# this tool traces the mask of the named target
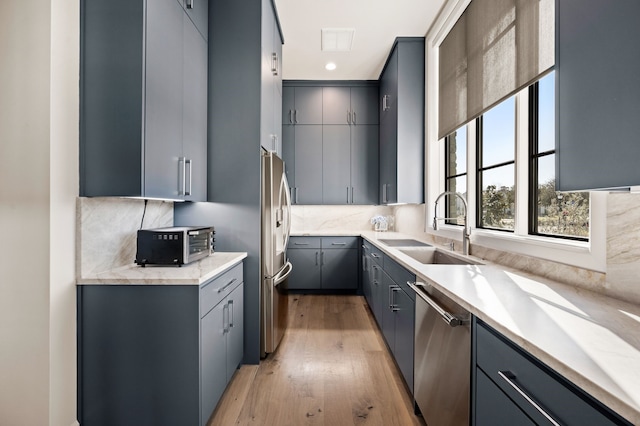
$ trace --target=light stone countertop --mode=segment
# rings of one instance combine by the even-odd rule
[[[416,274],[418,280],[428,283],[491,326],[633,424],[640,424],[640,306],[560,283],[471,257],[484,265],[453,265],[423,264],[397,249],[384,244],[378,239],[419,238],[394,232],[355,231],[350,233],[322,232],[296,233],[295,236],[336,236],[341,235],[362,236],[390,257]]]
[[[77,285],[198,285],[202,284],[240,262],[247,257],[247,253],[241,252],[214,252],[211,256],[181,267],[171,266],[150,266],[142,267],[133,263],[129,265],[88,276],[79,277],[76,281]]]

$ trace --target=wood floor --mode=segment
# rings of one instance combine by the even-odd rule
[[[409,395],[363,297],[359,296],[289,295],[290,325],[277,351],[257,365],[243,366],[236,373],[208,425],[212,426],[245,425],[275,425],[279,426],[320,425],[424,425],[423,420],[413,414],[413,406]]]

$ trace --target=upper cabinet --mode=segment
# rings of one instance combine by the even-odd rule
[[[290,185],[293,204],[322,204],[326,205],[357,204],[378,204],[378,119],[377,112],[378,83],[369,81],[362,82],[346,81],[286,81],[283,90],[283,155],[287,177]]]
[[[275,11],[270,0],[262,0],[262,33],[261,37],[262,63],[261,73],[262,77],[261,92],[261,146],[282,156],[282,97],[282,48],[283,40]]]
[[[637,18],[640,14],[640,2],[633,0],[608,1],[604,0],[556,0],[556,76],[557,80],[556,105],[557,112],[556,159],[557,189],[563,191],[612,188],[640,185],[640,170],[637,165],[640,154],[638,139],[640,132],[640,85],[637,80],[640,73],[640,57],[637,43],[640,38],[640,26]]]
[[[349,125],[357,125],[378,124],[378,87],[324,87],[322,93],[322,120],[323,124],[329,124],[338,125],[342,124]]]
[[[379,107],[380,111],[380,180],[379,190],[381,203],[385,204],[402,203],[413,203],[418,204],[424,202],[424,146],[425,86],[424,58],[425,47],[423,37],[398,37],[380,77]]]
[[[282,124],[294,125],[299,124],[322,124],[323,94],[322,87],[300,87],[284,86],[283,91],[282,118]]]
[[[206,0],[186,0],[185,4],[175,0],[138,1],[124,0],[83,0],[81,22],[80,183],[80,196],[124,196],[194,201],[206,200],[207,150],[207,43],[202,31],[193,24],[200,19],[189,14],[206,12]]]

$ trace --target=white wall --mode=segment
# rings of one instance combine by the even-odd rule
[[[0,425],[73,425],[76,417],[75,272],[75,199],[78,193],[78,61],[79,5],[77,1],[49,0],[31,0],[19,2],[0,1],[0,192],[0,317]]]

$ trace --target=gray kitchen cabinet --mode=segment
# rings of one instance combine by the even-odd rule
[[[201,285],[84,285],[78,287],[78,419],[82,425],[205,425],[230,379],[243,359],[243,264],[239,263]]]
[[[294,181],[295,183],[292,200],[296,204],[323,204],[323,163],[322,159],[323,155],[323,129],[321,125],[298,125],[294,127],[295,149],[295,177]]]
[[[398,37],[380,77],[380,199],[382,204],[403,203],[413,203],[418,204],[424,202],[424,91],[425,85],[424,58],[424,37]]]
[[[300,87],[284,86],[283,91],[282,120],[282,124],[291,124],[295,125],[300,124],[304,125],[311,124],[322,124],[322,87]]]
[[[364,239],[362,239],[361,250],[361,285],[364,296],[367,302],[371,307],[372,303],[372,298],[373,294],[372,287],[372,276],[371,272],[372,270],[371,245]]]
[[[274,9],[271,0],[261,0],[263,4],[262,22],[261,55],[261,134],[261,146],[270,151],[275,151],[277,155],[282,156],[282,52],[282,38]]]
[[[282,158],[285,164],[285,172],[290,189],[292,202],[295,202],[295,167],[295,125],[282,125]]]
[[[630,424],[564,378],[479,319],[474,318],[472,336],[473,334],[474,355],[472,373],[472,425],[519,424],[540,424],[585,425],[630,425]]]
[[[207,53],[206,42],[179,1],[166,0],[150,2],[145,0],[82,1],[81,31],[82,43],[81,47],[80,168],[80,196],[128,196],[182,200],[204,200],[207,168],[203,160],[206,156],[207,102],[202,93],[206,93]]]
[[[323,124],[327,125],[365,125],[378,124],[378,100],[378,88],[371,86],[346,87],[342,86],[324,86],[323,91]]]
[[[290,290],[354,291],[358,289],[358,237],[292,237],[289,243],[287,253],[293,268],[288,284]]]
[[[350,169],[351,163],[351,154],[350,150],[351,140],[351,130],[349,125],[323,125],[322,131],[322,204],[346,204],[350,203],[352,190]]]
[[[379,139],[378,132],[379,126],[375,125],[359,125],[355,126],[351,126],[351,154],[350,158],[351,162],[350,166],[351,176],[351,196],[350,203],[361,205],[374,205],[379,203],[378,189],[379,155]]]
[[[556,0],[556,48],[555,52],[556,98],[556,188],[561,191],[570,191],[626,187],[640,185],[640,170],[637,166],[637,160],[640,156],[640,145],[637,141],[637,136],[640,132],[640,86],[637,81],[640,69],[637,41],[640,37],[640,28],[637,18],[640,14],[640,2],[633,0],[610,1],[602,0]]]
[[[369,82],[360,83],[348,82],[308,82],[288,81],[284,85],[283,115],[285,122],[294,120],[291,110],[293,94],[303,89],[315,89],[307,93],[319,93],[323,111],[321,115],[323,124],[313,129],[314,135],[309,135],[308,125],[285,124],[283,128],[283,157],[294,159],[294,164],[286,169],[292,188],[293,202],[299,204],[323,204],[327,205],[348,204],[378,204],[378,125],[364,123],[377,123],[377,100],[378,86]],[[362,113],[356,116],[357,123],[351,120],[354,116],[351,108],[358,108]],[[312,147],[307,144],[311,141],[319,146]],[[336,114],[335,111],[344,109],[344,113]],[[305,139],[299,143],[301,137]],[[308,192],[315,191],[315,195]]]

